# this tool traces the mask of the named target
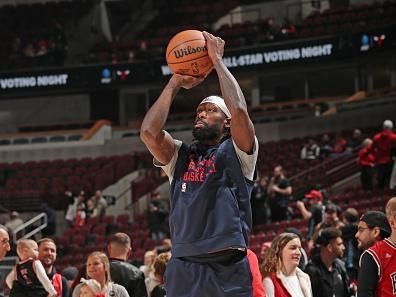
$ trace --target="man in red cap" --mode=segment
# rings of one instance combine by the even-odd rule
[[[310,209],[308,210],[305,205],[303,201],[297,201],[297,207],[300,211],[303,217],[303,219],[308,221],[308,230],[307,239],[309,240],[311,239],[316,226],[323,221],[323,211],[324,213],[323,197],[322,193],[318,190],[313,189],[307,194],[305,196],[309,201],[311,205]]]

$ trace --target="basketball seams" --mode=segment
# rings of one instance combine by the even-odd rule
[[[183,43],[178,44],[175,46],[170,50],[168,51],[167,49],[167,56],[168,58],[170,54],[173,53],[174,50],[180,46],[181,46],[186,43],[188,43],[192,41],[200,41],[204,40],[206,44],[206,40],[201,38],[195,38],[197,39],[192,39],[181,42]],[[171,40],[169,43],[170,43],[173,41]]]

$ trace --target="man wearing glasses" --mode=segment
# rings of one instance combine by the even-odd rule
[[[0,261],[2,261],[6,255],[10,250],[9,236],[8,231],[6,227],[2,225],[0,225]]]
[[[382,240],[390,236],[391,230],[386,216],[383,212],[377,211],[368,211],[362,215],[358,224],[358,230],[355,235],[358,243],[358,247],[362,252],[372,246],[377,242]]]

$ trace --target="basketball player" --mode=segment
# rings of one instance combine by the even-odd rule
[[[375,296],[388,297],[396,295],[396,197],[392,197],[388,202],[386,206],[386,215],[391,229],[391,233],[390,237],[376,243],[362,254],[360,261],[360,266],[357,290],[357,297],[371,297]]]
[[[222,61],[225,43],[222,39],[203,31],[207,44],[208,53],[218,77],[223,98],[212,96],[205,98],[197,107],[193,133],[195,141],[191,144],[176,140],[167,132],[163,130],[172,103],[180,88],[190,89],[205,79],[174,74],[171,78],[159,97],[147,113],[141,126],[141,138],[154,157],[154,164],[162,168],[169,178],[171,189],[171,200],[170,227],[172,243],[172,256],[165,274],[165,287],[168,296],[177,297],[181,296],[198,297],[214,296],[221,297],[252,296],[252,277],[247,256],[248,233],[251,227],[251,215],[250,196],[255,178],[255,167],[258,151],[258,144],[253,125],[248,113],[244,96],[236,80]]]

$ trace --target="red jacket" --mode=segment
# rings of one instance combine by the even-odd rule
[[[275,297],[293,297],[287,290],[284,286],[281,281],[276,275],[276,273],[271,273],[271,275],[270,277],[274,286]]]
[[[252,275],[252,279],[253,297],[265,297],[266,295],[264,287],[262,282],[262,278],[261,273],[259,268],[258,259],[255,253],[249,249],[247,251],[247,255]]]
[[[383,131],[376,134],[373,139],[373,144],[372,144],[374,156],[376,161],[376,164],[386,164],[391,162],[392,161],[391,154],[393,144],[396,142],[396,134],[394,133],[390,130],[383,130]]]
[[[372,147],[370,146],[368,146],[361,149],[360,150],[358,154],[358,162],[360,166],[371,167],[373,167],[375,164],[375,158],[373,154],[372,153]]]

